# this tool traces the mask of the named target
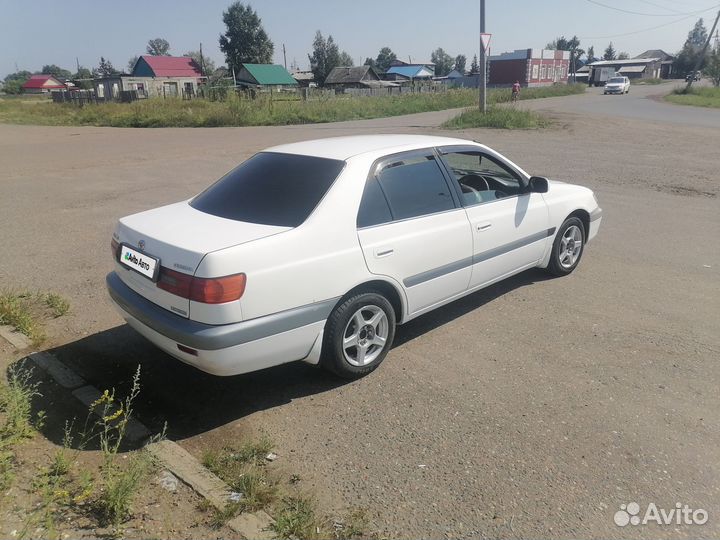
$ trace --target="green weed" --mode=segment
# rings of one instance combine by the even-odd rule
[[[489,128],[512,129],[534,129],[547,127],[553,123],[550,119],[533,111],[511,107],[490,106],[487,113],[482,113],[478,108],[468,109],[457,116],[445,122],[442,127],[448,129]]]

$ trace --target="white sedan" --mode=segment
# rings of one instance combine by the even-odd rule
[[[630,85],[630,81],[628,77],[622,76],[617,76],[609,79],[605,85],[603,94],[625,94],[629,93]]]
[[[110,296],[129,325],[165,352],[204,371],[218,375],[235,375],[297,360],[320,365],[349,379],[367,374],[381,364],[393,342],[396,326],[523,270],[539,266],[558,276],[570,274],[578,265],[587,242],[598,233],[602,212],[591,189],[531,175],[490,148],[470,141],[431,136],[379,135],[324,139],[274,147],[254,155],[194,198],[119,219],[111,244],[115,270],[106,277]]]

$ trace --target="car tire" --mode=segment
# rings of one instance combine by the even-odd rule
[[[553,243],[551,255],[547,270],[552,274],[556,276],[564,276],[570,274],[578,266],[584,250],[586,235],[584,224],[578,217],[570,217],[563,222],[556,235]]]
[[[330,315],[325,326],[323,347],[321,357],[321,366],[339,376],[348,379],[356,379],[367,375],[380,365],[391,348],[395,333],[396,320],[394,308],[388,300],[378,292],[371,291],[352,295],[341,302]]]

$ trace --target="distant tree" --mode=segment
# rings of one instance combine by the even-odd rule
[[[473,56],[473,58],[470,69],[471,73],[479,73],[480,67],[479,69],[479,64],[477,54]]]
[[[313,53],[308,55],[310,63],[310,67],[315,79],[318,83],[323,84],[325,80],[334,67],[340,66],[340,55],[339,48],[332,36],[328,36],[327,41],[323,36],[320,30],[318,30],[313,41]]]
[[[223,13],[223,20],[227,30],[219,39],[220,50],[225,54],[228,69],[239,71],[242,63],[255,63],[266,64],[271,63],[274,50],[274,45],[263,28],[261,19],[249,5],[245,6],[242,2],[236,1]]]
[[[339,56],[338,66],[344,66],[351,67],[355,64],[352,58],[346,51],[342,51]]]
[[[465,55],[460,54],[456,56],[453,69],[454,69],[463,74],[465,73],[466,62],[467,60]]]
[[[453,63],[453,58],[448,54],[440,47],[431,53],[431,62],[435,64],[435,76],[441,77],[447,75],[451,71]]]
[[[170,45],[168,41],[162,38],[155,38],[148,41],[146,48],[147,54],[154,56],[168,56],[169,54]]]
[[[22,92],[22,85],[30,78],[31,74],[29,71],[22,70],[14,73],[8,74],[4,79],[4,84],[2,88],[3,91],[8,94],[18,94]]]
[[[192,58],[195,62],[202,70],[203,74],[206,75],[213,73],[215,70],[215,65],[214,61],[204,54],[201,58],[200,51],[187,51],[183,56]]]
[[[5,81],[1,89],[4,93],[9,94],[20,94],[22,91],[22,86],[26,81],[21,80],[17,79],[12,79],[14,80]]]
[[[67,80],[73,75],[70,71],[53,64],[49,65],[44,65],[39,73],[44,74],[48,74]]]
[[[695,24],[689,33],[681,51],[677,54],[673,63],[673,70],[677,76],[684,77],[693,70],[696,63],[701,53],[708,36],[708,32],[704,25],[703,19],[701,17]],[[699,69],[703,69],[707,60],[707,56],[701,61]]]
[[[629,53],[622,51],[618,53],[617,58],[618,60],[622,60],[629,59],[630,57]]]
[[[707,59],[703,72],[705,76],[709,77],[715,87],[720,87],[720,45],[717,45]]]
[[[93,75],[90,69],[80,66],[76,73],[72,76],[71,80],[78,88],[85,89],[89,89],[93,87],[92,81]]]
[[[591,63],[597,61],[597,58],[595,57],[594,50],[594,46],[590,46],[587,51],[586,56],[586,63]]]
[[[603,60],[615,60],[616,58],[616,52],[612,44],[612,42],[610,42],[608,46],[605,50],[603,56]]]
[[[101,57],[99,65],[93,71],[93,75],[97,77],[105,77],[114,75],[120,72],[116,69],[115,69],[111,62],[103,57]]]
[[[31,72],[24,70],[22,70],[17,72],[9,74],[4,78],[4,82],[9,82],[17,80],[22,81],[23,84],[31,77]]]
[[[127,72],[130,73],[132,72],[136,63],[139,58],[137,55],[132,57],[128,60],[127,67]]]
[[[372,67],[377,68],[376,60],[372,58],[368,57],[367,57],[364,62],[363,65],[368,65]]]
[[[375,61],[375,66],[379,71],[386,72],[391,66],[392,62],[398,59],[397,58],[396,54],[388,47],[381,48]]]
[[[578,37],[574,36],[569,39],[565,38],[564,35],[555,39],[547,44],[546,48],[550,50],[559,50],[568,51],[571,53],[571,57],[575,65],[575,70],[582,66],[583,62],[579,59],[585,54],[584,50],[580,48],[580,41]]]

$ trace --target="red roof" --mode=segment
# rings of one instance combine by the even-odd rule
[[[201,77],[202,75],[199,67],[192,58],[188,57],[158,56],[144,55],[141,57],[150,67],[157,77]]]
[[[63,89],[66,87],[52,75],[42,74],[37,75],[32,75],[28,81],[22,85],[22,88],[27,89],[35,89],[39,88],[54,89]],[[49,82],[52,84],[45,84]]]

